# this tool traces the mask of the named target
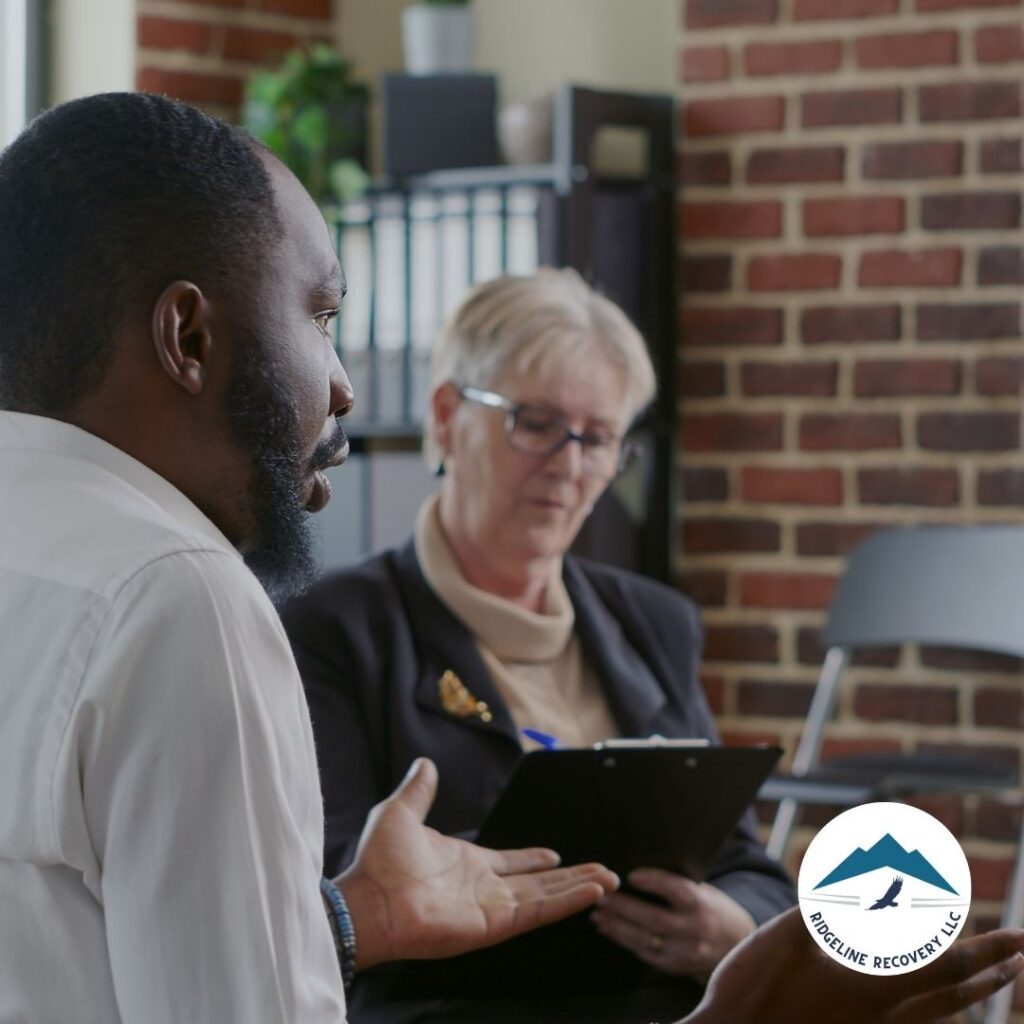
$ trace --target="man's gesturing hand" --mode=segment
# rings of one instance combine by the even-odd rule
[[[335,881],[343,893],[353,919],[358,945],[358,965],[361,969],[387,960],[447,957],[488,946],[585,909],[619,885],[616,875],[597,863],[557,869],[558,855],[548,849],[493,851],[439,833],[422,824],[436,793],[437,771],[431,760],[418,758],[397,790],[373,809],[362,832],[354,865]]]

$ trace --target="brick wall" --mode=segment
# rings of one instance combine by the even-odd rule
[[[192,102],[217,115],[236,121],[246,75],[261,67],[276,65],[283,53],[318,39],[330,41],[333,35],[332,0],[137,0],[137,62],[136,87],[140,90],[166,94]]]
[[[680,274],[681,308],[680,583],[703,604],[707,631],[707,689],[727,738],[796,741],[821,654],[816,636],[846,550],[880,524],[1001,521],[1024,524],[1024,455],[1022,451],[1022,125],[1024,22],[1021,0],[684,0],[680,52]],[[855,668],[855,685],[843,700],[832,749],[987,748],[1020,765],[1024,722],[1020,667],[1003,659],[953,659],[941,652],[913,652]],[[971,801],[940,807],[969,849],[982,914],[995,915],[1018,820],[1007,810]]]

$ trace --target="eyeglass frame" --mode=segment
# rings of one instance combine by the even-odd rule
[[[595,479],[610,481],[622,474],[636,458],[642,454],[643,447],[640,442],[622,435],[611,435],[610,441],[619,443],[619,451],[615,470],[608,476],[597,474],[586,468],[584,459],[590,434],[572,430],[562,415],[549,411],[551,419],[561,424],[564,432],[562,438],[546,451],[536,451],[523,448],[512,441],[518,415],[524,410],[542,410],[543,407],[530,403],[516,402],[496,392],[467,385],[457,385],[458,392],[461,398],[492,408],[499,409],[505,412],[505,435],[511,447],[525,454],[547,459],[575,440],[581,446],[581,469],[587,475]]]

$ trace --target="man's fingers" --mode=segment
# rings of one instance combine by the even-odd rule
[[[604,887],[596,881],[572,882],[560,892],[544,892],[532,898],[525,898],[517,904],[510,928],[505,938],[543,926],[580,912],[593,905],[606,891]]]
[[[531,848],[511,850],[492,850],[480,847],[487,855],[491,869],[500,876],[546,870],[557,867],[560,861],[558,854],[553,850],[541,848]]]
[[[1018,952],[1007,959],[983,969],[964,980],[940,990],[910,999],[886,1019],[886,1024],[921,1024],[926,1021],[938,1021],[992,995],[1019,975],[1024,968],[1024,955]]]
[[[592,883],[600,886],[603,894],[614,891],[619,881],[617,876],[603,865],[590,863],[566,868],[560,868],[546,871],[506,876],[505,882],[515,899],[523,901],[538,898],[542,898],[546,895],[559,895],[577,886]]]
[[[421,757],[414,761],[402,782],[388,799],[402,804],[415,814],[420,823],[424,820],[433,802],[436,792],[438,778],[436,766],[430,759]]]

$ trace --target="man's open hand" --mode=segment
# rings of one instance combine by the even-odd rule
[[[396,791],[372,810],[361,836],[354,864],[335,881],[344,894],[356,931],[360,969],[388,960],[447,957],[488,946],[585,909],[619,885],[615,875],[599,864],[557,869],[558,856],[549,850],[492,851],[439,833],[422,824],[436,793],[437,771],[431,760],[418,759]]]

